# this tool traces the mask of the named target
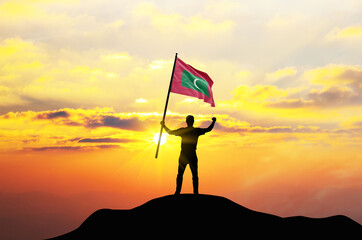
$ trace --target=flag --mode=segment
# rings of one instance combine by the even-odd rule
[[[177,58],[176,60],[171,89],[171,92],[193,97],[195,97],[199,99],[203,99],[204,102],[210,103],[212,107],[215,107],[212,90],[213,82],[211,78],[204,72],[200,71],[185,63],[181,59]]]

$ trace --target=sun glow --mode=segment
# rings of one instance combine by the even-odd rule
[[[169,134],[166,133],[162,133],[160,143],[162,146],[165,142],[166,144],[167,139],[167,135]],[[157,133],[156,133],[153,138],[153,141],[157,144],[158,144],[159,136],[161,134]]]

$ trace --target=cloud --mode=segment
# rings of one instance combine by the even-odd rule
[[[240,128],[236,126],[225,126],[224,124],[217,122],[216,122],[214,127],[214,131],[224,133],[238,133],[242,132],[242,128]],[[204,127],[207,128],[209,123],[204,122],[206,123],[201,125]]]
[[[141,146],[144,142],[145,136],[156,122],[148,119],[156,119],[154,114],[122,113],[115,113],[112,108],[78,109],[67,108],[56,110],[35,112],[37,111],[10,112],[6,114],[0,115],[0,151],[16,150],[29,148],[52,149],[51,147],[69,147],[70,149],[77,150],[76,146],[74,142],[84,145],[95,143],[121,143],[125,144],[132,143],[132,147]]]
[[[251,86],[243,85],[238,87],[233,90],[233,99],[236,100],[247,102],[262,102],[268,99],[272,99],[277,98],[284,97],[288,95],[288,90],[279,89],[278,87],[271,85],[263,85],[257,84],[259,85]]]
[[[153,61],[153,62],[148,65],[150,66],[148,66],[150,70],[155,70],[164,68],[170,66],[172,66],[173,62],[173,61],[160,60],[157,60]]]
[[[199,101],[197,100],[199,99],[193,98],[186,98],[180,102],[188,104],[193,104]]]
[[[84,138],[77,141],[80,143],[124,143],[133,142],[136,140],[130,139],[112,138]]]
[[[354,93],[351,89],[347,87],[334,86],[321,90],[313,90],[308,94],[309,98],[313,101],[313,105],[321,107],[335,107],[355,105],[361,105],[362,103],[362,95],[357,93]]]
[[[105,55],[104,54],[101,58],[104,60],[115,61],[128,60],[132,60],[132,56],[131,56],[126,52],[122,52],[124,53],[116,53]]]
[[[25,62],[25,63],[37,61],[42,61],[46,55],[44,51],[35,44],[30,41],[25,41],[20,38],[8,38],[6,39],[2,39],[0,43],[0,53],[1,51],[0,60],[1,64],[2,62],[2,67],[6,66],[11,66],[10,64],[14,62],[18,63],[19,62]]]
[[[266,107],[279,108],[291,108],[289,109],[297,108],[301,108],[308,107],[313,105],[313,101],[312,100],[296,99],[285,99],[277,101],[266,103],[265,105]]]
[[[320,133],[325,131],[316,126],[300,126],[296,127],[286,126],[275,126],[271,127],[257,126],[225,126],[221,123],[217,123],[215,126],[215,130],[217,131],[229,133],[272,133],[276,134],[281,133]]]
[[[307,17],[299,13],[289,14],[283,15],[279,13],[276,13],[267,23],[267,27],[271,29],[277,29],[279,30],[284,29],[282,30],[289,29],[299,27],[306,23]]]
[[[338,84],[345,85],[357,85],[358,88],[362,88],[361,86],[362,66],[358,65],[342,65],[330,64],[323,67],[319,67],[314,69],[310,69],[305,71],[304,76],[310,83],[315,84],[320,84],[324,86],[330,86]]]
[[[362,133],[362,120],[361,116],[353,116],[355,117],[351,117],[342,122],[341,125],[344,128],[340,130],[345,130],[349,132],[354,131]]]
[[[61,36],[61,34],[69,34],[71,28],[77,26],[79,27],[82,21],[85,17],[74,18],[64,12],[49,11],[47,8],[51,7],[56,1],[10,1],[0,4],[0,33],[4,36],[21,36],[32,37],[36,39],[48,39],[52,36]],[[69,4],[58,0],[58,8]]]
[[[47,119],[62,118],[66,118],[70,116],[70,114],[68,112],[64,111],[56,111],[52,112],[47,112],[39,114],[37,116],[38,119]]]
[[[265,106],[269,107],[280,108],[335,108],[353,106],[358,106],[362,104],[362,95],[354,93],[351,89],[344,87],[334,86],[318,90],[312,89],[306,97],[308,99],[285,99],[273,102],[266,103]]]
[[[335,65],[331,64],[323,67],[307,70],[304,73],[303,78],[307,80],[312,85],[309,87],[322,86],[322,88],[311,88],[303,97],[297,98],[293,98],[287,97],[265,103],[265,107],[286,108],[339,108],[351,106],[360,106],[362,103],[362,66]]]
[[[290,89],[277,95],[272,93],[273,88],[283,91],[285,80],[294,80],[287,83],[296,84],[300,71],[300,66],[280,65],[274,70],[263,71],[263,68],[271,69],[260,61],[256,64],[248,61],[248,66],[239,57],[258,56],[241,50],[238,46],[251,46],[243,40],[237,45],[225,45],[225,41],[233,39],[235,31],[244,31],[244,21],[236,22],[236,9],[245,6],[233,1],[212,2],[189,11],[157,3],[135,3],[128,6],[128,14],[121,15],[124,19],[119,19],[120,15],[104,16],[93,7],[102,5],[94,2],[86,6],[81,3],[67,7],[59,3],[60,9],[54,8],[47,4],[22,1],[15,1],[20,4],[19,11],[40,11],[42,16],[55,15],[48,21],[35,17],[36,24],[48,29],[52,22],[59,24],[60,36],[38,28],[33,29],[35,35],[40,35],[38,39],[26,33],[12,34],[8,32],[0,43],[4,53],[0,57],[0,112],[30,110],[44,110],[65,108],[89,108],[111,106],[120,112],[135,111],[155,111],[162,102],[161,93],[172,68],[172,60],[164,52],[183,46],[188,46],[181,50],[189,57],[191,63],[195,63],[215,76],[215,95],[222,101],[229,98],[230,90],[241,84],[250,83],[249,90],[259,83],[267,82],[269,86],[254,95],[241,92],[235,95],[247,94],[248,98],[244,101],[238,99],[232,102],[261,111],[262,103],[271,106],[275,103],[292,99],[301,99],[309,102],[308,96],[290,96]],[[304,21],[304,17],[294,14],[278,13],[274,19],[274,26],[291,19],[291,28]],[[24,14],[25,19],[19,16],[16,20],[24,30],[31,29],[32,25],[28,25]],[[135,96],[146,98],[149,104],[135,104]],[[218,54],[217,46],[221,46],[224,51],[226,46],[232,46],[233,52],[228,51]],[[188,108],[191,104],[178,104],[177,112]],[[117,23],[116,29],[101,30],[112,23]],[[1,21],[6,25],[6,29],[13,29],[10,21]],[[54,39],[48,41],[41,38],[42,34]],[[264,29],[254,29],[265,37]],[[253,35],[239,34],[250,40]],[[285,44],[283,48],[273,47],[273,49],[282,49],[293,44]],[[251,21],[247,30],[256,26]],[[140,44],[149,50],[142,52]],[[204,59],[209,58],[210,54],[215,54],[215,58]],[[210,12],[217,12],[217,16],[213,16]],[[107,7],[114,3],[106,2]],[[119,9],[115,6],[112,13]],[[147,45],[143,40],[148,38]],[[117,42],[123,44],[115,46]],[[263,78],[261,82],[259,76]]]
[[[89,151],[94,150],[105,149],[120,148],[120,146],[118,145],[96,145],[94,146],[55,146],[41,147],[25,148],[22,150],[29,151],[80,151]]]
[[[243,134],[247,133],[251,134],[266,133],[272,134],[287,133],[323,133],[330,131],[327,129],[323,129],[317,126],[306,126],[300,125],[295,127],[291,126],[266,126],[258,125],[260,126],[253,125],[249,122],[237,120],[230,117],[221,116],[216,119],[218,119],[215,125],[214,130],[215,132],[224,133],[238,133]],[[208,127],[211,121],[206,121],[202,118],[201,127]]]
[[[361,40],[362,38],[362,26],[361,24],[357,24],[357,25],[350,26],[343,28],[341,28],[337,27],[330,31],[325,37],[328,41],[344,40],[346,39]]]
[[[82,126],[86,128],[92,128],[109,127],[119,129],[131,130],[136,131],[141,131],[145,129],[145,125],[142,120],[140,116],[143,115],[120,113],[114,113],[114,109],[110,108],[80,109],[75,109],[68,108],[52,111],[44,111],[36,112],[32,111],[24,112],[19,112],[15,113],[11,112],[1,116],[0,117],[1,118],[9,120],[21,119],[26,120],[30,119],[33,120],[52,120],[52,124],[56,126]]]
[[[212,19],[206,18],[200,15],[196,15],[188,17],[186,17],[178,13],[166,13],[157,8],[156,8],[154,4],[148,3],[143,2],[136,5],[133,10],[133,15],[139,19],[147,19],[151,27],[156,29],[162,34],[168,38],[174,38],[180,36],[188,38],[197,40],[199,38],[205,39],[206,37],[215,36],[219,34],[226,34],[233,30],[234,22],[230,20],[225,20],[218,22],[214,22]]]
[[[362,130],[362,119],[361,121],[357,121],[353,122],[353,126],[359,128],[361,128]]]
[[[280,80],[285,78],[295,76],[297,72],[295,67],[285,67],[287,68],[279,69],[277,71],[269,73],[266,73],[266,81],[272,83]]]
[[[141,98],[137,99],[134,101],[137,103],[147,103],[148,102],[147,99]]]
[[[61,126],[63,125],[68,126],[81,126],[92,129],[96,128],[107,127],[118,129],[128,130],[135,131],[141,131],[145,130],[146,126],[144,122],[136,114],[129,116],[129,114],[118,114],[113,112],[113,109],[107,108],[98,108],[89,110],[79,109],[67,109],[55,111],[44,111],[37,114],[35,118],[45,120],[43,119],[54,120],[53,124]]]
[[[232,99],[224,101],[219,101],[219,106],[226,108],[237,109],[242,110],[246,114],[251,115],[249,114],[259,113],[264,115],[268,114],[268,108],[267,108],[270,103],[278,102],[281,100],[290,96],[294,93],[300,90],[291,88],[285,89],[272,85],[266,85],[258,84],[253,86],[245,85],[239,86],[232,90]]]
[[[108,51],[90,51],[81,53],[61,49],[50,49],[45,45],[38,42],[26,41],[19,38],[11,38],[0,41],[0,112],[13,111],[28,109],[33,110],[43,110],[67,107],[80,107],[113,106],[116,102],[124,108],[129,108],[136,91],[147,89],[156,82],[150,82],[150,78],[161,79],[159,71],[153,71],[147,67],[151,61],[147,62],[123,53]],[[144,91],[145,97],[154,97],[153,92]]]
[[[85,126],[89,128],[105,127],[109,127],[123,129],[131,130],[136,131],[140,131],[144,130],[144,124],[137,118],[123,119],[119,117],[113,116],[99,116],[99,117],[91,119],[87,119],[86,124]]]
[[[16,2],[6,2],[0,5],[0,12],[3,17],[11,18],[16,17],[36,17],[40,15],[44,15],[46,13],[40,9],[31,4],[28,4]]]
[[[0,151],[28,150],[35,151],[45,151],[49,150],[70,151],[96,150],[114,147],[104,143],[126,146],[133,149],[140,149],[151,143],[153,135],[159,128],[159,124],[162,114],[158,113],[117,113],[108,108],[84,109],[72,109],[68,108],[51,111],[36,112],[32,111],[9,113],[0,116]],[[215,116],[217,120],[214,130],[207,136],[222,136],[222,138],[212,138],[207,141],[208,144],[224,144],[225,140],[229,143],[233,142],[244,146],[256,144],[271,145],[279,141],[287,141],[294,144],[298,142],[309,144],[319,141],[324,144],[334,143],[337,139],[350,137],[343,142],[350,144],[361,136],[360,119],[351,119],[351,122],[335,128],[324,128],[317,125],[289,124],[281,124],[271,120],[267,123],[239,120],[227,114],[212,114],[202,115],[195,115],[195,127],[208,127],[211,122],[211,117]],[[167,118],[167,126],[172,129],[176,129],[185,126],[185,114],[169,112]]]

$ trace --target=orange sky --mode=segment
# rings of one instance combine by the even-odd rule
[[[216,107],[212,108],[201,100],[171,94],[166,123],[172,129],[185,126],[185,115],[194,114],[196,126],[207,127],[213,117],[217,117],[217,124],[212,132],[200,137],[198,149],[199,162],[200,192],[225,196],[249,208],[283,216],[301,215],[321,217],[337,214],[344,214],[362,223],[362,158],[360,153],[362,136],[362,68],[360,60],[362,55],[362,5],[358,0],[331,1],[326,5],[325,1],[256,1],[167,1],[108,1],[56,0],[16,1],[0,2],[0,183],[1,207],[6,208],[6,194],[45,193],[75,199],[75,205],[94,197],[80,214],[68,217],[74,221],[65,229],[70,230],[91,212],[101,207],[128,208],[153,198],[174,192],[180,141],[176,136],[170,136],[161,148],[159,158],[154,158],[156,146],[152,139],[158,131],[175,53],[184,61],[201,70],[207,72],[214,82],[213,90]],[[186,169],[183,192],[192,192],[191,173]],[[44,213],[52,212],[47,207],[32,207]],[[59,227],[48,234],[61,233],[65,228]],[[19,198],[21,203],[27,202],[28,198]],[[23,219],[20,212],[15,218]]]

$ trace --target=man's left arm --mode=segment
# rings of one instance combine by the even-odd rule
[[[167,127],[163,121],[160,122],[160,123],[166,131],[168,134],[173,135],[179,136],[182,131],[182,129],[172,130]]]
[[[204,129],[205,133],[208,132],[210,132],[214,127],[216,120],[216,119],[214,116],[212,119],[212,122],[208,128]]]

